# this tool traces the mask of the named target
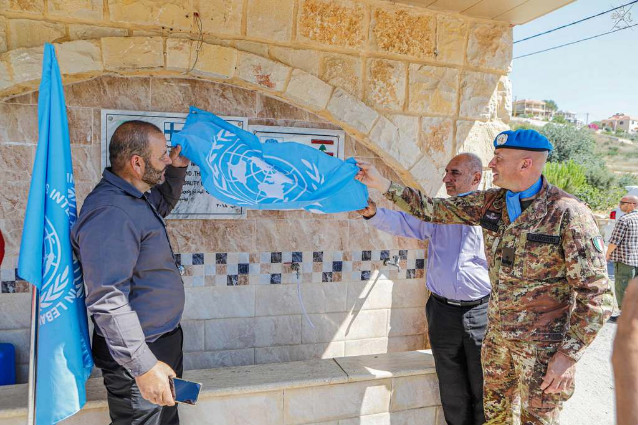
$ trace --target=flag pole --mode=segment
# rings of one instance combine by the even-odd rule
[[[39,300],[39,290],[34,286],[32,286],[31,318],[30,341],[28,381],[28,410],[27,425],[36,425],[36,411],[37,363],[37,344]]]

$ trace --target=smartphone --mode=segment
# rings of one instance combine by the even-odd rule
[[[173,397],[176,402],[189,404],[194,405],[197,403],[198,398],[201,388],[202,384],[177,378],[171,378],[170,381],[171,389]]]

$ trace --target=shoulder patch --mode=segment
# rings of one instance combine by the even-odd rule
[[[604,244],[603,239],[601,236],[596,236],[591,239],[594,247],[599,253],[603,253]]]

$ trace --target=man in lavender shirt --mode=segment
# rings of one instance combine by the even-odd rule
[[[487,324],[487,307],[491,288],[488,273],[481,226],[435,224],[422,221],[406,213],[377,207],[370,199],[368,207],[359,211],[368,223],[379,229],[398,236],[429,240],[426,285],[431,294],[426,306],[429,338],[435,362],[444,414],[447,424],[454,425],[481,424],[485,422],[483,407],[483,377],[481,365],[481,347]],[[463,153],[454,157],[447,165],[443,181],[449,196],[463,196],[476,190],[481,180],[482,166],[480,158],[470,153]]]

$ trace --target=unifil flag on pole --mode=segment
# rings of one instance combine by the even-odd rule
[[[39,292],[39,302],[36,362],[36,424],[49,425],[59,422],[80,410],[86,401],[85,383],[89,376],[93,365],[89,341],[87,318],[84,300],[84,289],[80,264],[73,254],[70,238],[70,230],[77,217],[76,201],[67,117],[61,77],[53,46],[47,43],[44,48],[43,66],[38,103],[38,140],[20,249],[18,273],[21,278],[30,282]]]
[[[211,195],[228,204],[259,209],[305,209],[312,212],[335,213],[361,209],[367,206],[368,191],[365,185],[353,179],[359,170],[353,158],[345,161],[328,155],[312,147],[297,143],[260,143],[256,135],[238,128],[210,112],[191,107],[184,128],[171,139],[172,143],[182,146],[182,154],[199,166],[204,187]]]

